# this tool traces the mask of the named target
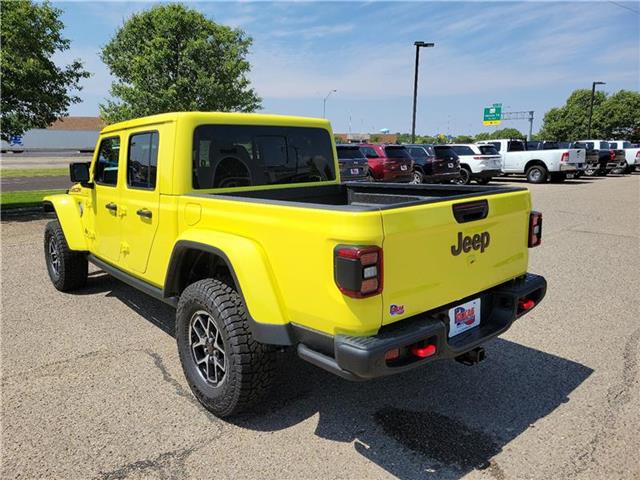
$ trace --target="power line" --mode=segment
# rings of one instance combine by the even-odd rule
[[[633,9],[627,6],[616,2],[612,0],[608,0],[609,2],[621,8],[627,9],[628,10],[638,15],[640,15],[640,11],[636,10]]]

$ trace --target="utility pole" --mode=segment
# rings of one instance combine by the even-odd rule
[[[591,138],[591,134],[592,116],[593,110],[594,100],[596,85],[604,85],[607,83],[598,81],[594,81],[592,84],[592,87],[591,96],[589,114],[588,123],[588,127],[587,138],[589,139]]]
[[[417,99],[418,81],[419,59],[419,49],[422,47],[428,48],[436,46],[434,43],[428,43],[421,41],[415,41],[414,44],[416,48],[415,62],[414,81],[413,104],[412,124],[411,141],[413,143],[415,143],[415,133],[416,117]]]
[[[336,88],[332,90],[330,90],[323,100],[323,113],[322,117],[325,118],[326,118],[326,104],[327,100],[331,94],[337,92]]]

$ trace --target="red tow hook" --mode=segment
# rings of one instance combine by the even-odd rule
[[[425,358],[434,355],[436,352],[436,346],[432,344],[427,345],[423,347],[419,347],[416,343],[416,345],[411,346],[411,352],[415,357]]]
[[[518,304],[519,310],[524,311],[528,311],[532,309],[535,305],[535,301],[531,299],[523,298],[518,301]]]

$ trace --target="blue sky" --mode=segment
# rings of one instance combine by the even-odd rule
[[[323,97],[332,89],[338,90],[327,101],[327,114],[336,132],[354,131],[410,131],[415,39],[437,43],[435,48],[421,50],[417,130],[421,134],[449,133],[475,133],[492,127],[482,127],[482,107],[501,102],[505,111],[535,110],[534,132],[539,127],[545,110],[562,104],[570,92],[577,88],[589,88],[593,80],[608,82],[604,91],[640,90],[640,19],[638,2],[467,2],[328,2],[324,3],[246,2],[188,2],[216,22],[244,29],[255,40],[250,54],[252,83],[263,99],[263,112],[321,117]],[[149,7],[152,3],[55,2],[64,12],[65,34],[72,42],[71,49],[56,58],[61,63],[79,57],[94,75],[83,83],[82,103],[71,107],[71,115],[98,115],[98,105],[108,94],[111,78],[97,53],[129,15]],[[513,121],[502,124],[526,131],[527,121]]]

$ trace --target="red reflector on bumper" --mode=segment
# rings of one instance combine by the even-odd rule
[[[423,347],[419,347],[416,345],[411,346],[411,352],[415,357],[425,358],[434,355],[436,352],[436,346],[431,344]]]
[[[532,309],[535,305],[535,301],[531,299],[520,299],[518,302],[519,309],[522,310],[527,311]]]
[[[394,361],[398,359],[400,355],[400,351],[398,347],[394,349],[390,350],[385,353],[385,361],[389,362],[390,361]]]

